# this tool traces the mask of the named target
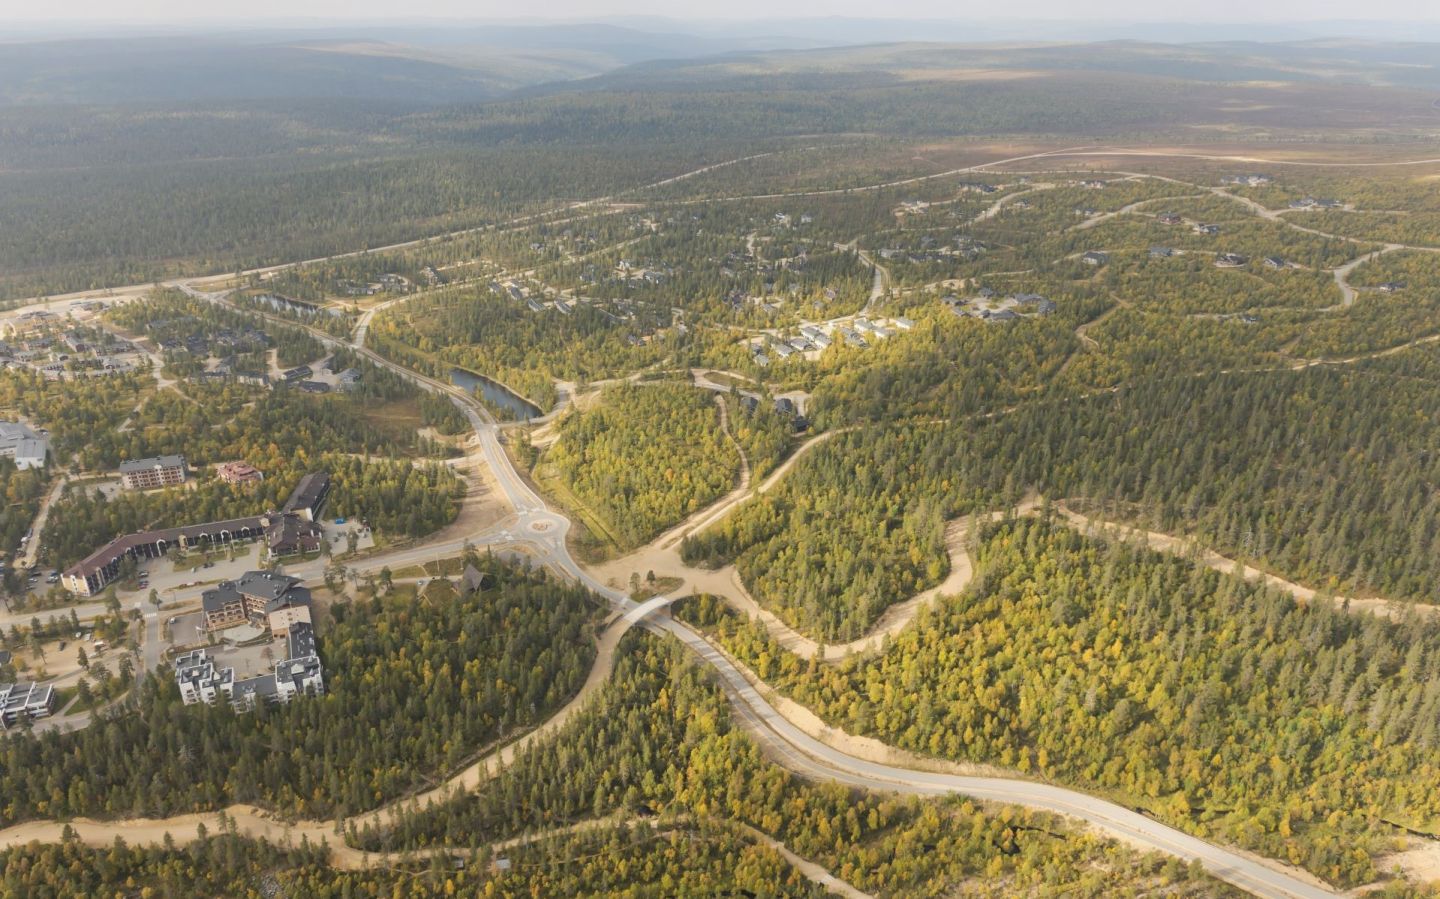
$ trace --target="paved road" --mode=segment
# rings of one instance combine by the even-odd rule
[[[1187,861],[1198,860],[1214,876],[1258,896],[1291,899],[1324,899],[1338,894],[1179,831],[1116,804],[1072,790],[1043,783],[990,777],[973,777],[914,771],[857,759],[813,739],[776,712],[723,654],[682,624],[669,620],[649,622],[651,629],[673,635],[717,670],[741,717],[787,768],[814,778],[832,780],[859,787],[927,795],[961,794],[984,800],[1021,805],[1079,819],[1124,840],[1170,854]]]
[[[990,777],[967,777],[918,771],[861,760],[815,740],[784,718],[752,685],[728,658],[682,622],[653,616],[671,597],[638,605],[622,592],[606,585],[575,563],[564,541],[571,522],[549,509],[513,467],[500,442],[499,427],[475,400],[458,388],[399,366],[361,346],[356,350],[429,390],[447,394],[469,418],[482,452],[515,514],[502,528],[471,538],[472,544],[527,543],[540,562],[590,588],[631,621],[640,622],[653,631],[674,636],[717,673],[734,704],[738,717],[786,767],[807,776],[866,788],[926,795],[958,794],[1049,811],[1088,822],[1107,834],[1190,861],[1197,860],[1214,876],[1266,899],[1318,899],[1336,894],[1295,876],[1189,835],[1116,804],[1084,793],[1035,781]],[[147,617],[146,668],[158,663],[159,617]],[[416,554],[416,561],[433,558],[443,547],[423,546],[382,557],[394,565],[408,554]],[[331,346],[342,343],[326,336]]]
[[[499,444],[494,424],[484,422],[474,408],[467,407],[502,489],[520,514],[523,527],[532,529],[534,543],[546,563],[580,581],[633,621],[642,620],[649,629],[676,637],[718,673],[741,718],[789,768],[805,775],[871,789],[938,795],[954,793],[1050,811],[1087,822],[1121,839],[1203,864],[1212,875],[1259,896],[1283,899],[1317,899],[1337,894],[1187,834],[1111,802],[1073,790],[1037,782],[1002,778],[966,777],[920,772],[861,760],[819,742],[782,717],[726,657],[690,628],[672,619],[648,617],[671,598],[662,597],[641,605],[595,578],[573,561],[563,540],[570,522],[549,510],[514,470]]]
[[[23,553],[16,563],[16,567],[29,569],[35,565],[43,531],[46,525],[51,507],[59,498],[72,476],[69,472],[60,471],[54,485],[44,498],[29,532],[30,536]]]
[[[456,387],[403,368],[355,342],[343,342],[313,331],[328,346],[346,345],[429,390],[446,394],[465,412],[500,487],[515,510],[514,520],[503,530],[472,539],[472,543],[524,541],[536,551],[541,561],[604,596],[617,611],[657,632],[673,635],[715,670],[733,701],[739,717],[787,766],[802,774],[867,788],[930,795],[954,793],[1051,811],[1084,821],[1125,840],[1188,860],[1199,860],[1212,875],[1256,895],[1276,899],[1314,899],[1336,895],[1309,882],[1181,832],[1114,803],[1076,791],[1033,781],[988,777],[966,777],[922,772],[861,760],[814,740],[783,717],[746,679],[730,660],[683,623],[651,615],[666,604],[663,600],[641,607],[621,592],[602,583],[573,560],[564,541],[571,523],[563,516],[551,511],[513,468],[500,443],[498,426],[475,400]],[[173,285],[210,300],[218,297],[195,290],[188,282],[176,281]],[[414,550],[431,559],[440,547],[428,546]],[[147,620],[147,633],[158,628],[158,617]],[[147,642],[147,655],[159,645],[158,636]]]
[[[742,720],[791,769],[810,776],[872,789],[935,795],[955,793],[1055,812],[1085,821],[1121,839],[1190,861],[1197,860],[1214,876],[1266,899],[1319,899],[1335,893],[1227,849],[1209,843],[1106,800],[1050,784],[1015,779],[934,774],[865,761],[818,742],[785,719],[747,680],[731,661],[685,624],[652,615],[676,597],[661,597],[641,605],[597,579],[575,562],[564,540],[571,524],[564,516],[550,510],[513,467],[500,442],[498,426],[474,399],[455,386],[412,372],[360,346],[369,358],[426,388],[447,394],[468,417],[500,488],[517,514],[504,536],[530,544],[543,564],[568,576],[605,598],[618,612],[656,632],[674,636],[717,671]]]

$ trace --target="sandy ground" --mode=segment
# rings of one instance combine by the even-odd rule
[[[51,681],[61,679],[80,671],[81,667],[78,662],[78,649],[84,648],[91,661],[101,661],[105,658],[86,640],[75,640],[72,634],[67,634],[63,640],[50,641],[43,644],[43,659],[36,656],[27,642],[14,651],[16,666],[23,678],[44,681]],[[66,645],[64,651],[59,648],[62,642]]]
[[[1070,508],[1062,501],[1055,506],[1057,512],[1076,529],[1085,534],[1142,540],[1150,549],[1194,560],[1221,573],[1233,574],[1238,570],[1246,580],[1265,584],[1290,594],[1299,602],[1308,603],[1319,597],[1347,607],[1351,611],[1363,611],[1390,618],[1399,618],[1411,613],[1427,616],[1440,612],[1440,606],[1429,606],[1374,597],[1330,597],[1315,590],[1222,555],[1183,537],[1140,529],[1084,515]]]
[[[455,521],[423,539],[427,543],[444,543],[487,531],[515,512],[509,503],[479,451],[472,451],[463,458],[448,463],[454,472],[466,484],[466,493]]]
[[[1375,864],[1377,870],[1384,874],[1398,868],[1405,876],[1421,883],[1429,883],[1440,879],[1440,841],[1426,841],[1411,839],[1407,848],[1393,854],[1377,858]]]
[[[862,891],[831,873],[825,868],[794,853],[782,842],[749,825],[736,821],[730,821],[731,825],[756,841],[774,850],[810,881],[824,888],[833,895],[838,895],[850,899],[875,899],[872,895]]]

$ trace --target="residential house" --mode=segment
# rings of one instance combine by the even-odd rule
[[[218,478],[225,483],[236,485],[262,482],[264,474],[245,461],[232,461],[218,464],[216,468]]]
[[[473,564],[467,564],[461,575],[461,588],[463,593],[470,594],[483,591],[493,586],[496,581],[495,577],[488,572],[479,571]]]
[[[264,540],[270,557],[278,558],[315,552],[319,550],[324,538],[323,531],[315,522],[305,519],[294,513],[283,513],[279,515],[265,516]]]
[[[341,371],[336,377],[336,388],[342,392],[348,392],[356,388],[361,380],[362,374],[358,369],[352,367]]]

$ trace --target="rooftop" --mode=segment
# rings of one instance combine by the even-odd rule
[[[39,439],[39,435],[26,425],[20,422],[0,421],[0,444],[16,444],[23,440]]]
[[[317,653],[314,633],[312,625],[307,622],[295,622],[290,625],[287,637],[289,659],[297,659],[315,656]]]
[[[327,472],[314,472],[304,476],[297,485],[295,489],[287,500],[282,511],[287,512],[293,512],[302,509],[314,510],[322,499],[329,486],[329,476]]]
[[[216,611],[233,602],[239,601],[243,597],[251,597],[265,601],[268,610],[273,606],[278,608],[286,605],[309,603],[309,590],[303,587],[299,579],[269,571],[251,571],[232,581],[222,581],[215,587],[202,592],[202,606],[207,611]]]
[[[159,468],[184,467],[185,461],[182,455],[173,454],[120,462],[119,470],[122,474]]]

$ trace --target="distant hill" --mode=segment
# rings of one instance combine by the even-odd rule
[[[874,84],[882,81],[949,80],[969,81],[1013,77],[1023,73],[1091,71],[1153,76],[1202,82],[1332,82],[1440,90],[1440,45],[1425,43],[1388,43],[1354,40],[1317,40],[1273,43],[1231,42],[1172,44],[1126,40],[1091,43],[887,43],[767,52],[734,53],[722,58],[647,61],[611,71],[578,87],[585,90],[634,88],[659,84],[690,88],[778,76],[865,76]],[[560,92],[575,86],[554,85],[552,89]]]
[[[0,103],[38,105],[61,103],[108,105],[194,101],[337,98],[452,103],[490,99],[525,83],[588,76],[614,66],[614,61],[575,53],[550,56],[512,51],[469,63],[439,55],[428,59],[418,49],[367,42],[326,41],[309,44],[254,44],[207,38],[158,37],[111,40],[60,41],[7,45],[0,49]]]
[[[258,29],[206,35],[178,33],[143,36],[89,37],[0,43],[0,105],[90,104],[107,105],[201,101],[345,99],[441,104],[484,101],[528,85],[584,78],[646,60],[695,57],[775,46],[783,40],[709,38],[677,33],[648,32],[611,25],[495,26],[462,25],[450,29],[438,26],[275,29]]]

